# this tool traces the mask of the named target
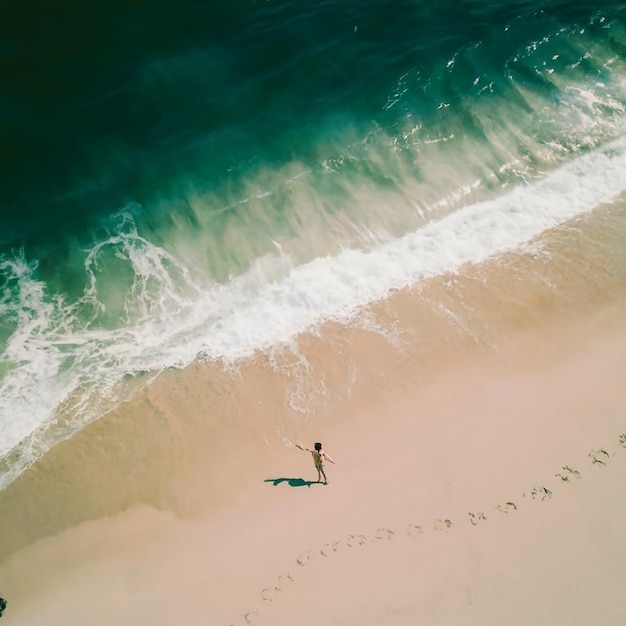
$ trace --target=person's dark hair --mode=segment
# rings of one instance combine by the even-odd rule
[[[320,451],[322,448],[322,444],[318,442],[317,441],[314,445],[314,447],[316,451]]]

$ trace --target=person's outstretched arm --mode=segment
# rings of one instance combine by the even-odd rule
[[[324,460],[328,460],[330,462],[334,464],[336,463],[334,459],[331,457],[325,452],[322,453]]]

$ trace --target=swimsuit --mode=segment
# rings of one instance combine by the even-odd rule
[[[317,451],[313,451],[312,453],[315,466],[317,469],[323,471],[323,467],[322,458],[321,454]]]

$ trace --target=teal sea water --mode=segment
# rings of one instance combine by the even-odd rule
[[[616,198],[626,187],[626,5],[620,2],[431,0],[350,1],[243,0],[207,2],[156,0],[152,2],[66,3],[34,7],[9,1],[1,27],[0,162],[0,428],[1,486],[6,485],[49,448],[121,402],[165,368],[185,366],[197,358],[233,360],[278,343],[329,318],[347,322],[359,307],[401,288],[523,246],[545,230]]]

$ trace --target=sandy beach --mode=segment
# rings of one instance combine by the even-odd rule
[[[90,520],[38,539],[3,559],[0,569],[0,590],[10,603],[3,620],[8,625],[63,624],[117,625],[343,624],[526,624],[533,623],[622,625],[626,614],[626,555],[624,487],[626,476],[626,399],[623,382],[626,375],[626,330],[616,310],[599,316],[575,324],[520,330],[502,341],[497,352],[449,364],[428,382],[385,397],[336,424],[325,423],[317,432],[337,464],[327,466],[329,485],[314,484],[315,470],[308,454],[274,441],[261,448],[221,460],[230,498],[208,494],[204,510],[187,515],[144,504],[130,505],[125,511]],[[305,444],[313,443],[314,429],[303,427],[298,434]],[[227,478],[229,469],[238,466],[236,485]]]
[[[301,2],[269,0],[210,2],[163,1],[41,7],[11,2],[0,57],[6,60],[0,113],[5,159],[0,204],[0,598],[7,600],[1,626],[626,626],[626,12],[624,2]],[[310,450],[318,441],[332,458],[320,483]]]
[[[0,593],[9,603],[2,622],[10,626],[61,625],[184,626],[407,624],[426,623],[432,626],[526,624],[623,626],[626,615],[626,498],[626,334],[621,236],[622,204],[542,238],[542,254],[506,256],[374,303],[351,325],[329,323],[283,348],[260,354],[235,368],[199,361],[184,370],[168,370],[139,395],[56,446],[0,493]],[[327,464],[329,485],[319,484],[310,454],[296,449],[294,442],[310,447],[319,440],[337,464]],[[603,268],[588,280],[584,267]]]

